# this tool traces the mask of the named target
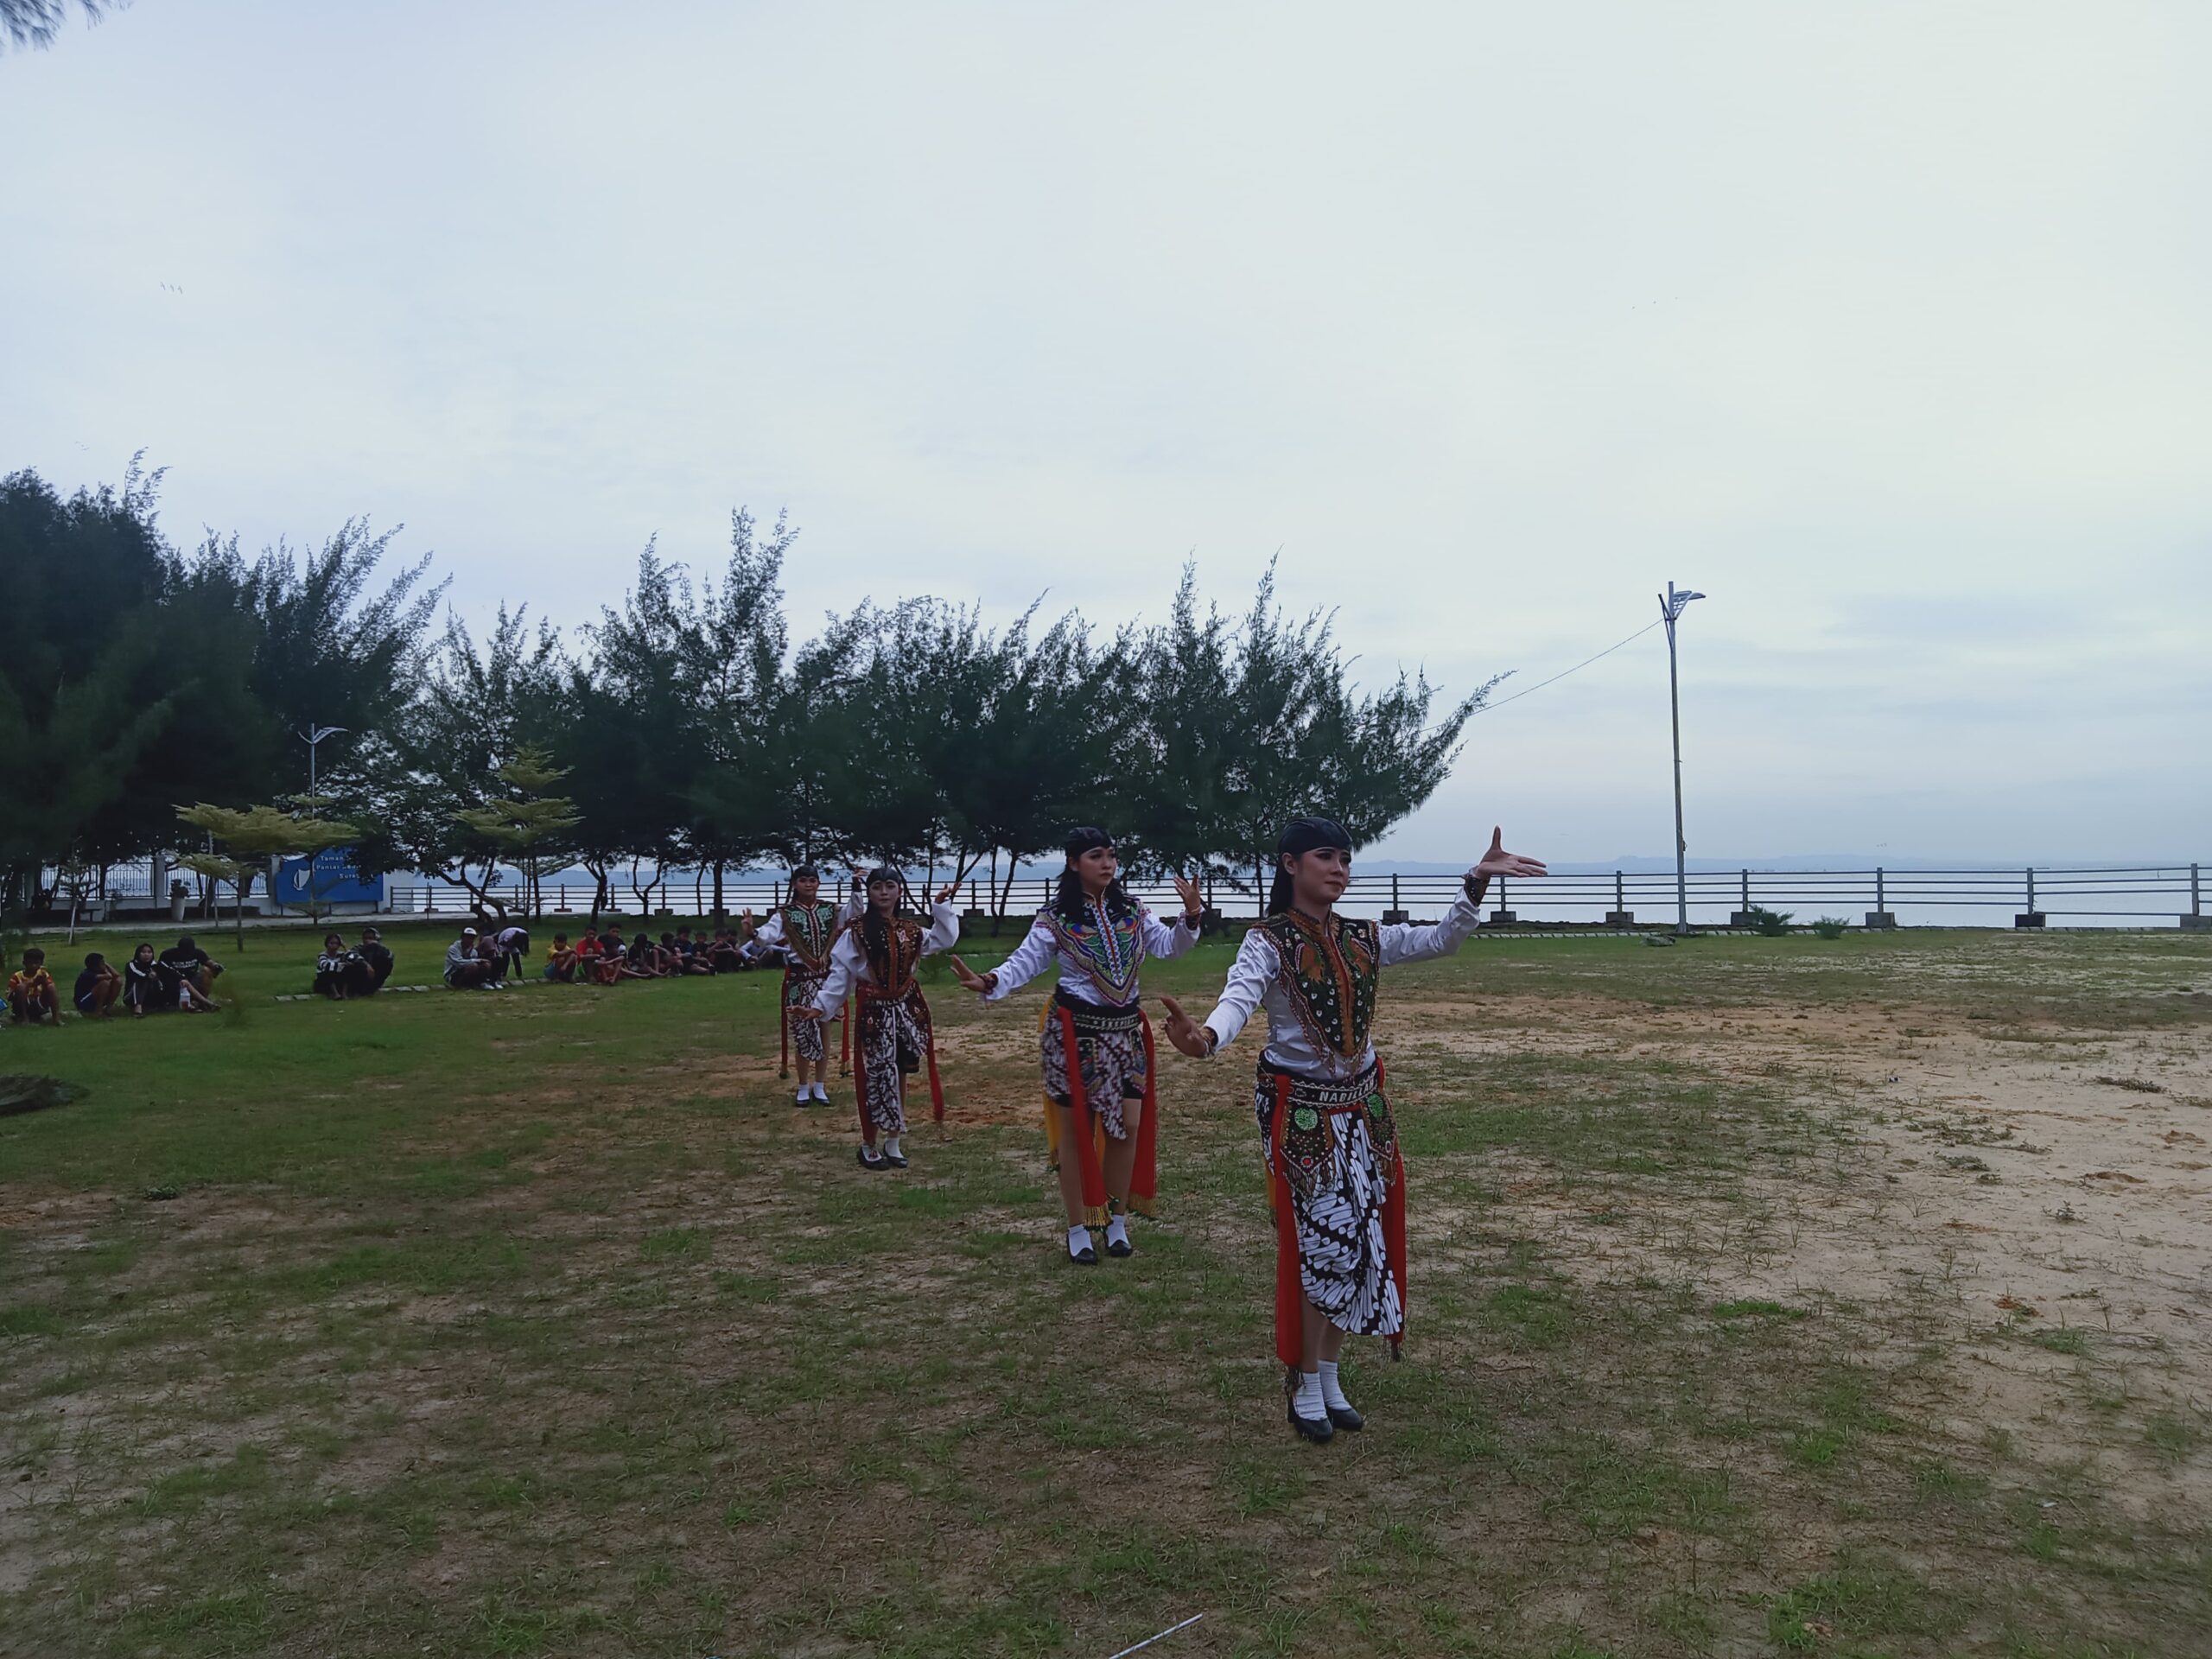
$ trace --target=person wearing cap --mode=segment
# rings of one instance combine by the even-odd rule
[[[1198,942],[1202,902],[1196,881],[1174,879],[1183,911],[1171,924],[1162,924],[1123,887],[1114,842],[1103,829],[1085,825],[1069,832],[1057,892],[1014,951],[994,971],[977,976],[955,954],[950,959],[956,977],[988,1003],[998,1001],[1057,964],[1058,982],[1039,1034],[1048,1155],[1059,1183],[1066,1218],[1068,1254],[1076,1263],[1096,1264],[1092,1228],[1104,1228],[1107,1253],[1118,1258],[1134,1254],[1125,1217],[1131,1208],[1149,1215],[1156,1192],[1156,1107],[1153,1031],[1141,1007],[1139,973],[1147,957],[1180,957]]]
[[[495,982],[498,964],[485,958],[480,950],[477,928],[465,925],[457,939],[449,946],[446,955],[443,977],[448,988],[458,989],[484,988]]]
[[[863,906],[855,918],[849,903],[849,922],[832,946],[829,972],[811,1002],[789,1010],[791,1019],[825,1023],[850,995],[857,999],[855,1083],[861,1141],[856,1158],[868,1170],[908,1167],[899,1143],[906,1122],[903,1096],[904,1078],[927,1069],[934,1118],[942,1122],[944,1109],[929,1007],[915,975],[923,957],[949,950],[957,941],[959,925],[950,885],[937,895],[929,927],[899,912],[905,880],[896,869],[880,868],[869,873],[854,902]]]
[[[821,898],[819,870],[804,865],[790,872],[788,899],[757,925],[749,908],[741,917],[747,938],[743,951],[752,959],[779,959],[783,966],[779,1075],[788,1075],[795,1057],[798,1074],[797,1104],[827,1103],[825,1027],[820,1021],[792,1018],[793,1010],[811,1003],[830,974],[831,952],[846,918],[838,906]]]
[[[1255,1011],[1266,1012],[1269,1036],[1259,1058],[1254,1097],[1277,1235],[1276,1351],[1285,1366],[1290,1424],[1301,1436],[1320,1442],[1363,1422],[1342,1389],[1337,1367],[1344,1334],[1385,1336],[1397,1357],[1403,1336],[1407,1260],[1403,1173],[1382,1065],[1369,1036],[1382,969],[1452,954],[1478,924],[1478,905],[1492,877],[1535,878],[1548,873],[1542,862],[1505,852],[1497,830],[1487,853],[1464,877],[1464,892],[1443,922],[1424,927],[1345,918],[1334,911],[1350,878],[1352,844],[1344,827],[1323,817],[1294,819],[1281,833],[1266,918],[1247,933],[1218,1001],[1202,1026],[1192,1021],[1173,998],[1164,998],[1168,1039],[1184,1054],[1207,1058],[1233,1041]]]

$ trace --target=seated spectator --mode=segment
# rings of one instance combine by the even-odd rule
[[[159,962],[188,982],[198,995],[200,1006],[212,1006],[213,982],[226,970],[197,944],[193,936],[181,936],[175,946],[161,953]]]
[[[718,974],[741,970],[748,966],[734,930],[728,926],[716,930],[714,940],[705,951],[711,970]]]
[[[689,938],[689,928],[675,932],[664,932],[661,937],[660,951],[667,972],[678,976],[709,974],[713,969],[698,955],[696,943]]]
[[[647,930],[641,926],[630,944],[628,958],[631,966],[638,970],[640,976],[650,977],[664,976],[668,970],[661,959],[658,947]]]
[[[180,976],[157,962],[152,944],[141,942],[124,967],[123,1002],[134,1017],[175,1009],[178,1005]]]
[[[449,988],[462,989],[486,988],[497,982],[497,963],[484,958],[477,929],[465,926],[458,938],[449,946],[445,957],[444,979]]]
[[[567,983],[575,982],[579,964],[579,951],[569,945],[566,932],[556,932],[548,950],[543,977],[548,981]]]
[[[394,970],[395,960],[393,954],[382,942],[379,931],[372,926],[362,929],[359,944],[356,948],[357,957],[370,969],[370,982],[359,995],[372,995],[382,989]]]
[[[22,969],[11,975],[7,982],[6,995],[10,1019],[16,1023],[59,1025],[60,1007],[58,988],[45,965],[45,954],[41,948],[31,947],[23,951]]]
[[[160,994],[166,999],[162,1006],[186,1012],[201,1012],[213,1010],[217,1005],[200,988],[201,979],[194,973],[190,957],[172,963],[166,954],[154,963],[154,970],[160,982]]]
[[[619,924],[611,922],[601,936],[602,955],[600,966],[601,983],[612,984],[620,980],[652,976],[635,964],[632,945],[625,941]]]
[[[85,957],[85,968],[76,980],[73,1001],[80,1014],[87,1018],[112,1017],[123,990],[123,979],[101,952],[90,952]]]
[[[346,947],[340,935],[334,931],[326,935],[313,986],[314,991],[336,1001],[373,994],[375,988],[373,971],[357,953]]]

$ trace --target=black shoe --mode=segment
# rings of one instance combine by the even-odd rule
[[[1290,1424],[1300,1435],[1315,1443],[1328,1443],[1333,1437],[1336,1428],[1330,1416],[1317,1420],[1302,1417],[1297,1413],[1295,1399],[1287,1402],[1287,1410]]]
[[[1086,1244],[1080,1252],[1071,1256],[1071,1261],[1077,1265],[1094,1266],[1098,1262],[1097,1253],[1093,1246]]]
[[[1349,1432],[1357,1432],[1363,1427],[1363,1417],[1356,1410],[1347,1405],[1344,1408],[1325,1407],[1330,1421],[1336,1428]]]
[[[1109,1240],[1107,1246],[1108,1254],[1116,1258],[1127,1258],[1134,1254],[1134,1244],[1125,1238],[1120,1241]]]
[[[884,1161],[893,1169],[905,1170],[909,1166],[908,1160],[901,1154],[886,1153],[883,1156]]]
[[[868,1147],[863,1147],[857,1152],[857,1161],[862,1168],[879,1172],[890,1167],[888,1160],[881,1156],[871,1157]]]

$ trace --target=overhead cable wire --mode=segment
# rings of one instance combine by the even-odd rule
[[[1528,696],[1573,674],[1620,649],[1662,624],[1665,619],[1662,618],[1649,623],[1630,635],[1568,669],[1495,702],[1487,702],[1475,713],[1485,713]]]

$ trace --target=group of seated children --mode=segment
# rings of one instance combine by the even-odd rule
[[[689,925],[660,934],[658,941],[642,927],[634,938],[625,942],[620,923],[610,923],[603,933],[596,925],[588,925],[580,938],[572,944],[566,933],[556,933],[548,950],[543,975],[549,982],[609,985],[622,980],[708,975],[746,969],[752,967],[733,928],[716,928],[712,938],[696,937]]]
[[[318,959],[313,991],[334,1000],[346,1000],[371,995],[381,990],[393,971],[395,961],[392,952],[383,944],[378,929],[364,927],[358,944],[348,949],[339,932],[326,933]]]
[[[136,1016],[173,1010],[194,1012],[213,1010],[213,982],[225,970],[188,935],[157,957],[150,943],[141,943],[119,973],[101,951],[87,952],[72,996],[77,1011],[86,1018],[107,1018],[124,1010]],[[58,1025],[61,1010],[58,989],[41,947],[24,950],[22,969],[8,978],[7,1003],[12,1023]]]

